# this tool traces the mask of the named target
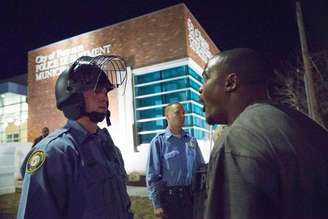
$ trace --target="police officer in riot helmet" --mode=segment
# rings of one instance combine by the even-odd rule
[[[107,124],[110,125],[107,93],[122,84],[126,76],[126,69],[124,60],[117,56],[103,56],[91,57],[85,56],[78,59],[65,71],[57,79],[55,91],[57,108],[62,111],[68,120],[65,126],[51,133],[31,150],[23,168],[25,173],[18,213],[18,218],[103,218],[126,219],[133,218],[130,208],[130,200],[127,193],[126,186],[127,176],[124,167],[123,159],[119,150],[114,144],[106,128],[100,129],[96,124],[106,118]]]

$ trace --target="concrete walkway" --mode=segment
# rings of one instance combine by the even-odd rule
[[[129,196],[135,196],[144,197],[148,197],[148,193],[146,187],[141,187],[131,186],[127,186],[127,189]]]

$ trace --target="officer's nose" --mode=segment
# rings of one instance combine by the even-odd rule
[[[107,105],[109,101],[108,98],[107,93],[103,98],[102,101],[106,102]]]
[[[108,102],[108,99],[107,92],[102,92],[98,94],[98,97],[100,101],[104,102]]]
[[[107,98],[107,92],[108,94],[107,89],[103,88],[105,89],[101,89],[99,92],[100,96],[104,98]]]

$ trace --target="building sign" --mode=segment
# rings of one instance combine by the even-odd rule
[[[36,81],[58,76],[62,72],[72,63],[78,58],[82,56],[96,56],[105,54],[109,54],[111,50],[111,43],[103,46],[90,49],[86,51],[83,45],[79,45],[71,48],[65,49],[59,49],[49,54],[45,55],[40,55],[35,58],[35,77]]]
[[[190,18],[188,18],[187,22],[188,28],[188,32],[189,44],[192,50],[197,54],[198,54],[201,59],[206,63],[207,63],[208,59],[209,59],[213,56],[211,52],[210,53],[209,45],[205,39],[203,37],[199,29],[195,28]]]

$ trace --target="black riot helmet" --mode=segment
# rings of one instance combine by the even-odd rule
[[[126,79],[127,74],[125,61],[120,56],[111,56],[101,55],[96,57],[84,56],[77,59],[68,69],[61,73],[56,82],[55,92],[57,108],[63,112],[66,118],[73,120],[76,120],[82,116],[87,116],[94,122],[101,122],[106,116],[107,124],[110,125],[110,112],[103,113],[95,112],[86,112],[83,91],[92,89],[95,91],[99,88],[106,88],[108,92],[115,88],[116,88],[123,84]]]

